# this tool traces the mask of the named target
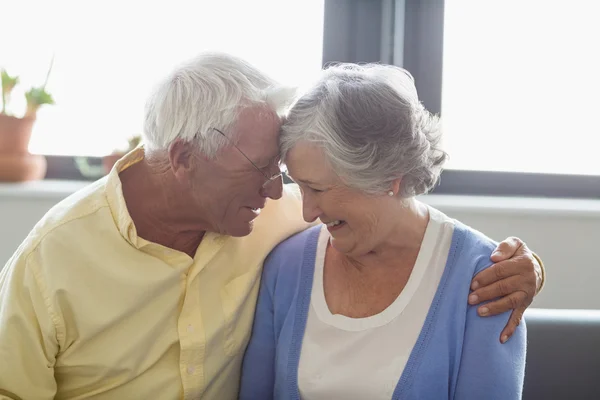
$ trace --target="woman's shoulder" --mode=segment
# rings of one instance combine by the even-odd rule
[[[459,264],[461,270],[465,272],[469,270],[475,274],[491,265],[490,257],[497,244],[482,232],[459,221],[428,205],[430,215],[430,219],[435,221],[444,231],[444,237],[450,239],[450,248],[448,254],[448,264],[452,265]]]
[[[492,253],[497,246],[496,242],[483,233],[456,220],[454,226],[454,233],[450,251],[450,255],[459,263],[463,264],[469,262],[472,266],[474,275],[492,265],[491,258]]]
[[[274,262],[296,260],[302,255],[308,246],[316,246],[320,229],[320,226],[313,226],[293,235],[276,245],[269,254],[266,260],[268,262]]]

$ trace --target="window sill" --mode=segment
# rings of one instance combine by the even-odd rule
[[[551,198],[519,197],[487,196],[462,195],[431,194],[420,198],[424,202],[447,213],[467,211],[471,213],[491,214],[504,214],[529,216],[550,215],[600,218],[600,200],[592,199],[573,199]],[[45,199],[59,201],[92,183],[88,181],[56,180],[42,180],[33,182],[21,183],[0,183],[0,199],[5,198],[21,199],[25,200],[32,199]]]
[[[86,181],[60,180],[41,180],[37,181],[20,183],[0,183],[0,198],[36,199],[46,199],[59,201],[90,184],[92,182]]]
[[[488,196],[432,194],[421,197],[422,201],[449,214],[467,211],[472,214],[520,215],[525,217],[540,216],[585,217],[600,218],[600,200],[589,199],[552,198],[518,197]]]

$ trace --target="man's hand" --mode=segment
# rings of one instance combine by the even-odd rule
[[[525,310],[531,303],[541,287],[542,281],[542,267],[523,241],[515,237],[509,237],[499,244],[490,258],[495,264],[474,276],[471,285],[472,292],[469,296],[468,302],[473,306],[482,302],[497,299],[478,308],[479,316],[491,316],[513,310],[509,320],[500,336],[501,343],[505,343],[514,333],[522,318]]]

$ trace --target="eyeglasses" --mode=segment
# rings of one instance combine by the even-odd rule
[[[285,168],[279,161],[277,166],[278,168],[278,172],[270,176],[264,173],[242,150],[227,136],[220,130],[216,128],[212,128],[219,133],[229,141],[240,153],[243,157],[247,159],[258,172],[265,178],[265,182],[263,183],[262,188],[266,188],[271,183],[280,179],[285,171]]]

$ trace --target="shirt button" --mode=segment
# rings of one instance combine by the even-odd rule
[[[187,373],[190,375],[194,373],[195,369],[193,366],[189,366],[187,369]]]
[[[191,333],[195,330],[194,329],[192,325],[188,325],[187,327],[187,331],[190,333]]]

